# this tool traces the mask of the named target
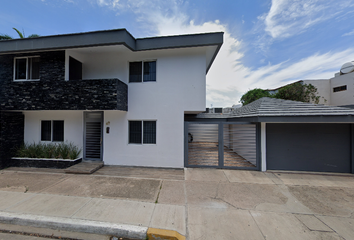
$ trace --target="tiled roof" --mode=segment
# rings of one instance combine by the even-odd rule
[[[229,116],[230,118],[245,117],[277,116],[333,116],[354,115],[354,109],[347,108],[343,107],[327,106],[319,104],[306,103],[295,101],[294,101],[264,97],[240,108],[235,109]]]

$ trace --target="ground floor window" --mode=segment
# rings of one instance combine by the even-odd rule
[[[156,144],[156,121],[129,121],[129,143],[132,144]]]
[[[64,141],[64,121],[62,120],[42,120],[41,123],[41,141],[47,141],[60,142]]]

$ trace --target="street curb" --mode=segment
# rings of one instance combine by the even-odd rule
[[[159,229],[153,228],[149,228],[147,232],[147,234],[148,240],[183,240],[187,239],[182,235],[177,232],[178,231]]]
[[[115,224],[107,222],[95,221],[87,220],[45,216],[24,214],[10,213],[0,211],[0,222],[3,223],[18,225],[28,226],[44,228],[59,229],[67,231],[89,233],[106,235],[117,236],[127,238],[146,239],[147,233],[148,228],[139,226],[120,224]]]

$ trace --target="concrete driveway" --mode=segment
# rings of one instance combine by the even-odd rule
[[[91,175],[72,175],[63,173],[59,170],[11,168],[0,171],[0,211],[4,213],[54,217],[65,219],[79,219],[90,220],[174,230],[192,240],[229,239],[354,239],[354,175],[319,175],[300,173],[281,173],[229,170],[205,169],[187,169],[181,170],[106,166]]]

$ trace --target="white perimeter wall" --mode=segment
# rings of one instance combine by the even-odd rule
[[[25,117],[24,140],[27,143],[39,143],[41,140],[41,120],[64,120],[64,140],[73,143],[81,148],[83,147],[83,111],[25,111],[24,113]],[[44,141],[43,143],[48,143],[48,141]],[[82,158],[82,152],[80,156]]]
[[[336,106],[349,105],[353,105],[354,103],[354,72],[346,74],[342,75],[341,75],[337,77],[330,79],[331,89],[330,87],[331,101],[331,105]],[[337,87],[347,85],[347,90],[343,91],[335,92],[333,92],[333,88]]]
[[[317,95],[320,96],[319,103],[320,104],[330,105],[331,103],[331,87],[330,80],[328,79],[324,79],[322,80],[304,80],[302,81],[306,84],[311,84],[317,88]],[[312,100],[311,102],[313,103]]]

